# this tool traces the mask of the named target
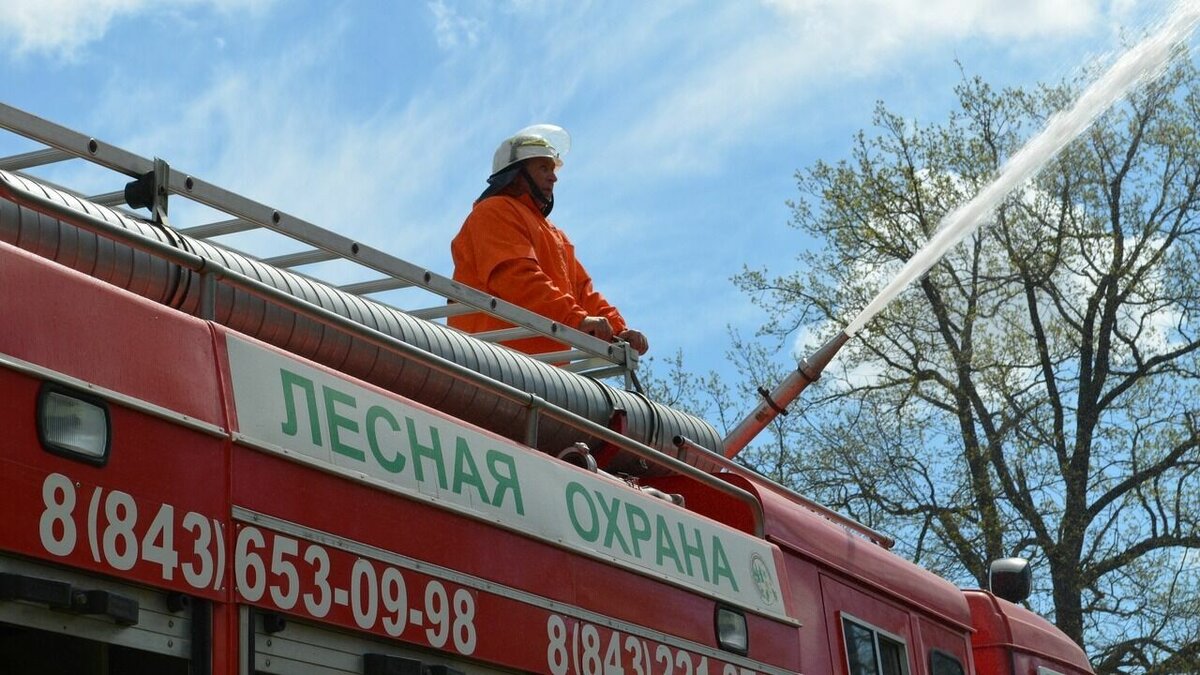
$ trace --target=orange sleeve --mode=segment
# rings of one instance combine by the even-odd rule
[[[627,324],[618,310],[613,306],[594,288],[589,274],[577,260],[573,260],[577,282],[580,293],[577,301],[588,315],[602,316],[608,319],[614,334],[618,334],[627,329]]]
[[[574,297],[556,285],[550,277],[543,272],[534,259],[519,258],[505,261],[494,267],[487,283],[488,291],[494,295],[572,328],[577,328],[579,324],[589,313],[584,307],[580,306]]]

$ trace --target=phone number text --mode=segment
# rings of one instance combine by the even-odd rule
[[[422,640],[434,648],[452,648],[460,654],[471,655],[479,642],[475,624],[476,596],[469,588],[449,586],[439,580],[412,573],[407,577],[400,569],[366,558],[353,556],[315,543],[245,524],[238,532],[234,555],[236,587],[241,596],[250,603],[268,602],[283,611],[301,611],[316,619],[341,620],[347,611],[356,627],[398,638]]]
[[[709,657],[695,655],[687,651],[652,642],[631,634],[626,634],[589,623],[551,614],[546,623],[547,647],[547,669],[554,675],[623,675],[628,672],[638,675],[710,675]],[[719,662],[721,675],[757,675],[756,671],[737,667],[732,664]]]
[[[219,520],[191,511],[179,514],[172,504],[149,505],[120,490],[107,490],[100,485],[85,489],[63,473],[53,473],[46,476],[42,485],[43,508],[38,523],[39,540],[44,550],[57,557],[69,557],[84,541],[93,561],[119,571],[132,571],[140,562],[158,571],[159,578],[165,582],[174,582],[178,571],[187,584],[196,589],[220,590],[224,582],[225,546],[222,526]],[[81,500],[87,500],[86,509],[82,508]]]

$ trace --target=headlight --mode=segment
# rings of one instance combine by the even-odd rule
[[[97,465],[104,465],[107,461],[111,443],[111,428],[107,406],[103,401],[97,398],[54,385],[44,385],[40,393],[37,410],[39,439],[46,451]]]
[[[716,610],[716,628],[718,645],[725,650],[744,655],[748,652],[748,634],[746,620],[744,614],[739,611],[730,608],[718,606]]]

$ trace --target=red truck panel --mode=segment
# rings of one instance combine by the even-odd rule
[[[1066,675],[1086,674],[1093,672],[1082,649],[1042,617],[984,591],[970,590],[963,592],[970,606],[975,632],[972,637],[972,645],[977,659],[976,670],[979,675],[1037,675],[1037,666],[1044,666]]]
[[[209,423],[224,426],[217,374],[213,361],[212,335],[206,323],[0,242],[0,313],[6,326],[0,332],[0,352],[132,397],[138,398]]]

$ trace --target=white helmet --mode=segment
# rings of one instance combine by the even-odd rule
[[[561,167],[563,163],[561,157],[570,150],[570,137],[567,131],[561,127],[549,124],[538,124],[524,128],[501,143],[494,155],[492,167],[492,176],[521,161],[535,157],[550,157],[555,161],[556,167]]]

